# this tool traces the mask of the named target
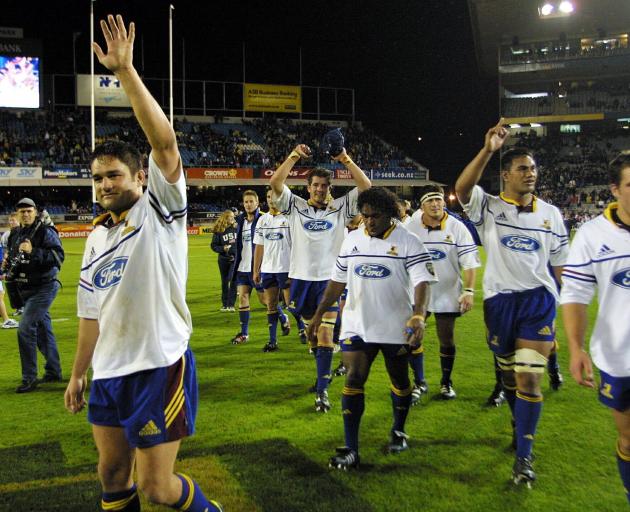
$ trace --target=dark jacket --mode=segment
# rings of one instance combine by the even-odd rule
[[[244,212],[244,213],[236,217],[237,225],[236,252],[234,262],[230,271],[230,280],[234,280],[240,264],[242,251],[242,232],[245,221],[248,215]],[[253,262],[253,242],[257,223],[261,215],[261,211],[257,208],[254,213],[254,219],[252,223],[251,230],[252,258],[252,264]]]
[[[223,231],[214,233],[211,244],[211,248],[213,251],[218,253],[220,259],[232,262],[236,255],[237,227],[229,226]],[[225,245],[230,245],[230,250],[226,253],[223,249]]]
[[[65,254],[57,231],[54,227],[43,224],[40,220],[36,220],[33,224],[27,227],[18,227],[11,229],[6,247],[8,252],[5,272],[13,266],[11,274],[20,288],[32,288],[55,279],[65,258]],[[24,254],[20,256],[19,245],[27,239],[31,242],[33,248],[31,254]]]

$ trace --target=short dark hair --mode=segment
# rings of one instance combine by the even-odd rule
[[[534,153],[530,150],[526,148],[520,147],[516,147],[508,150],[501,156],[500,165],[502,171],[509,171],[512,165],[513,160],[520,157],[527,156],[535,160]]]
[[[621,181],[621,176],[624,168],[630,168],[630,151],[623,151],[609,163],[608,168],[608,176],[609,184],[613,184],[619,186]]]
[[[307,177],[307,182],[310,186],[314,177],[321,177],[326,179],[329,185],[331,184],[333,175],[332,171],[322,167],[317,167],[310,171]]]
[[[247,189],[242,193],[242,197],[244,200],[245,196],[251,196],[255,197],[257,201],[259,200],[258,195],[255,191],[251,189]]]
[[[371,187],[371,188],[360,193],[358,197],[358,208],[360,212],[364,205],[368,205],[380,212],[385,214],[391,218],[399,219],[398,200],[399,202],[398,196],[389,190],[383,187]]]
[[[122,141],[108,141],[97,146],[90,156],[89,162],[90,168],[95,160],[116,158],[126,165],[130,169],[132,176],[142,169],[142,154],[132,145]]]

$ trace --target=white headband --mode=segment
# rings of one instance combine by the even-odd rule
[[[421,205],[426,201],[434,199],[439,199],[444,200],[444,194],[434,191],[432,191],[425,194],[421,197],[420,202]]]

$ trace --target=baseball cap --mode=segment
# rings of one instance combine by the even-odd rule
[[[36,208],[36,204],[35,203],[32,199],[25,197],[18,201],[17,205],[16,203],[16,208],[25,207],[31,207]]]

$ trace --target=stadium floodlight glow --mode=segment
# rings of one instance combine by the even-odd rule
[[[521,128],[521,125],[516,123],[514,123],[509,125],[510,128]]]
[[[542,127],[542,124],[538,123],[530,123],[530,127]]]
[[[558,7],[559,11],[563,13],[568,14],[572,13],[574,11],[574,7],[572,3],[572,2],[565,0],[560,3]]]
[[[540,7],[540,14],[543,16],[548,16],[554,11],[554,7],[551,3],[546,3]]]

